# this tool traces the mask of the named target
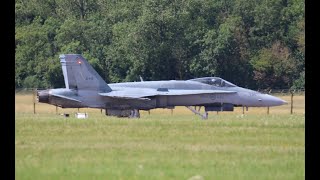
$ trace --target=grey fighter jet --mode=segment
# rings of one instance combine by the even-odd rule
[[[255,91],[237,86],[219,77],[205,77],[187,80],[148,81],[117,83],[107,84],[86,60],[79,54],[62,54],[60,57],[65,84],[65,88],[41,90],[37,91],[37,96],[38,102],[51,104],[63,108],[82,108],[87,107],[92,108],[105,109],[105,114],[109,116],[126,117],[140,117],[139,110],[148,110],[158,108],[167,108],[172,109],[176,106],[185,106],[195,113],[199,115],[206,120],[208,116],[208,111],[233,111],[235,106],[250,107],[264,107],[284,105],[288,102],[267,94],[263,94]],[[200,108],[198,110],[194,107],[201,107],[204,106],[205,114],[200,114]]]

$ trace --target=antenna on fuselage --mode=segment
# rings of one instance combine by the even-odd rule
[[[139,75],[141,83],[142,82],[144,82],[143,78]]]

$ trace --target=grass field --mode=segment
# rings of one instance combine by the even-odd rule
[[[32,95],[16,95],[15,142],[15,167],[16,179],[172,179],[305,179],[305,137],[304,96],[294,96],[294,114],[290,115],[290,105],[270,108],[269,115],[266,108],[249,108],[249,111],[242,115],[242,109],[238,108],[233,112],[225,112],[217,114],[213,112],[209,113],[209,120],[203,120],[185,108],[177,108],[173,111],[162,109],[152,110],[150,114],[142,111],[140,119],[132,119],[107,117],[98,110],[84,108],[79,111],[89,113],[89,119],[77,119],[72,115],[78,109],[58,109],[59,113],[70,113],[71,117],[67,118],[55,114],[56,107],[43,104],[36,104],[36,110],[37,114],[33,114]],[[284,96],[283,99],[290,101],[290,96]]]

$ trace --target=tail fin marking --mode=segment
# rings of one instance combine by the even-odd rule
[[[62,69],[64,77],[65,85],[67,89],[75,89],[92,90],[96,90],[100,92],[108,92],[112,91],[110,87],[107,84],[101,77],[93,68],[87,61],[85,58],[84,58],[79,54],[63,54],[59,56],[62,67]]]

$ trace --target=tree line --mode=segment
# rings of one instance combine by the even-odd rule
[[[139,81],[139,75],[145,80],[167,80],[171,79],[182,80],[207,76],[218,76],[240,86],[249,88],[296,89],[304,88],[305,60],[305,29],[304,0],[298,0],[131,0],[16,0],[15,5],[15,82],[16,88],[26,87],[49,88],[64,87],[63,76],[59,60],[59,54],[82,54],[108,83],[128,81]]]

